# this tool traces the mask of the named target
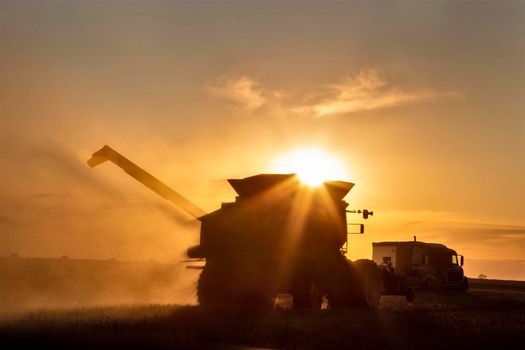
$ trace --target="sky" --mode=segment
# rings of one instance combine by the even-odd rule
[[[356,184],[346,199],[350,209],[374,209],[375,215],[366,221],[365,235],[350,237],[350,258],[371,257],[371,242],[414,239],[443,243],[465,255],[467,274],[525,280],[525,268],[509,273],[508,263],[524,264],[525,224],[525,4],[518,2],[295,2],[0,2],[0,255],[30,256],[175,261],[182,258],[186,248],[198,242],[199,224],[108,163],[91,170],[85,163],[91,154],[107,143],[209,212],[219,207],[221,202],[233,201],[235,194],[224,180],[275,171],[275,162],[288,153],[306,148],[319,148],[337,158],[346,168],[344,179]],[[468,261],[484,262],[477,271]]]

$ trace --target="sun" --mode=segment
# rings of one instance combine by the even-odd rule
[[[296,173],[302,182],[310,186],[318,186],[325,181],[332,180],[341,180],[346,177],[346,172],[341,162],[334,156],[319,148],[304,148],[295,150],[278,158],[275,163],[274,170],[280,173]]]

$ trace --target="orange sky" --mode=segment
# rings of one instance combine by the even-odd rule
[[[235,195],[222,179],[243,177],[271,171],[277,157],[301,147],[319,147],[339,158],[349,172],[347,180],[357,183],[347,198],[352,209],[371,208],[377,214],[368,221],[365,236],[352,236],[351,257],[369,257],[372,241],[417,239],[445,243],[471,259],[521,260],[525,242],[525,125],[523,103],[525,88],[525,5],[517,3],[422,3],[356,4],[334,3],[124,3],[0,3],[0,255],[93,257],[102,258],[177,260],[198,237],[198,226],[111,165],[89,170],[84,160],[106,143],[147,169],[205,209],[212,210]]]

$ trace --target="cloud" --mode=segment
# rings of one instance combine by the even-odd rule
[[[517,258],[522,256],[522,247],[525,246],[525,226],[521,224],[503,223],[477,222],[479,221],[440,219],[436,218],[433,220],[429,218],[429,220],[415,221],[408,222],[401,226],[401,229],[408,232],[416,232],[419,238],[426,240],[440,242],[453,246],[457,250],[470,257],[489,257],[497,259],[507,259]]]
[[[212,95],[226,100],[244,110],[254,110],[262,106],[266,101],[263,88],[259,83],[247,76],[241,76],[239,77],[226,79],[219,84],[207,87]]]
[[[364,111],[381,109],[410,104],[428,102],[432,102],[440,98],[456,98],[462,95],[456,91],[442,91],[429,88],[405,89],[399,87],[381,77],[377,70],[369,69],[362,69],[357,75],[344,78],[340,83],[315,87],[308,97],[303,97],[302,102],[298,102],[301,98],[297,91],[290,91],[285,89],[271,90],[266,88],[259,82],[246,75],[224,79],[220,83],[208,86],[208,91],[214,96],[226,100],[242,110],[252,111],[264,107],[269,108],[273,113],[285,115],[289,114],[310,117],[324,117]]]
[[[362,238],[368,243],[372,241],[402,241],[411,240],[415,234],[418,241],[442,243],[462,254],[469,259],[494,259],[498,260],[523,259],[523,248],[525,244],[525,224],[519,221],[515,222],[509,221],[487,221],[478,217],[468,217],[461,213],[442,211],[414,211],[388,210],[384,208],[377,211],[373,219],[366,224],[369,235]]]
[[[338,84],[328,86],[327,90],[310,99],[312,102],[306,103],[300,106],[293,108],[292,111],[301,114],[309,114],[319,117],[357,112],[391,107],[413,103],[429,101],[433,101],[439,97],[453,97],[459,95],[457,92],[442,92],[430,89],[422,89],[411,91],[405,91],[393,86],[379,76],[377,70],[369,70],[363,69],[355,77],[348,77]]]

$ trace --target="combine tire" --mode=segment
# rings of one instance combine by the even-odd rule
[[[359,276],[354,265],[345,258],[341,256],[337,261],[327,273],[331,278],[328,282],[327,289],[328,304],[330,308],[357,308],[367,306]]]
[[[413,288],[408,288],[407,290],[406,288],[406,293],[405,295],[406,301],[411,303],[412,302],[415,300],[415,292]]]
[[[370,260],[364,259],[354,261],[354,265],[360,277],[361,287],[366,304],[367,307],[374,309],[378,308],[381,295],[382,285],[380,272],[375,262]]]
[[[273,305],[271,293],[266,289],[260,286],[250,284],[251,280],[234,269],[205,266],[199,278],[197,289],[197,293],[198,301],[201,306],[214,306],[249,305],[256,308],[261,308],[270,307]]]
[[[295,309],[307,308],[320,309],[322,305],[322,295],[315,285],[311,284],[309,285],[305,285],[300,288],[295,289],[292,293],[294,306]]]
[[[314,274],[312,270],[311,263],[305,262],[301,262],[295,269],[291,282],[291,293],[293,297],[293,304],[295,309],[312,308],[320,309],[322,304],[322,295],[317,287],[317,283],[314,278]]]
[[[210,268],[209,266],[205,266],[200,275],[197,287],[197,295],[198,301],[201,306],[208,306],[212,305],[223,304],[231,297],[225,281],[222,277],[220,272],[216,269]]]

